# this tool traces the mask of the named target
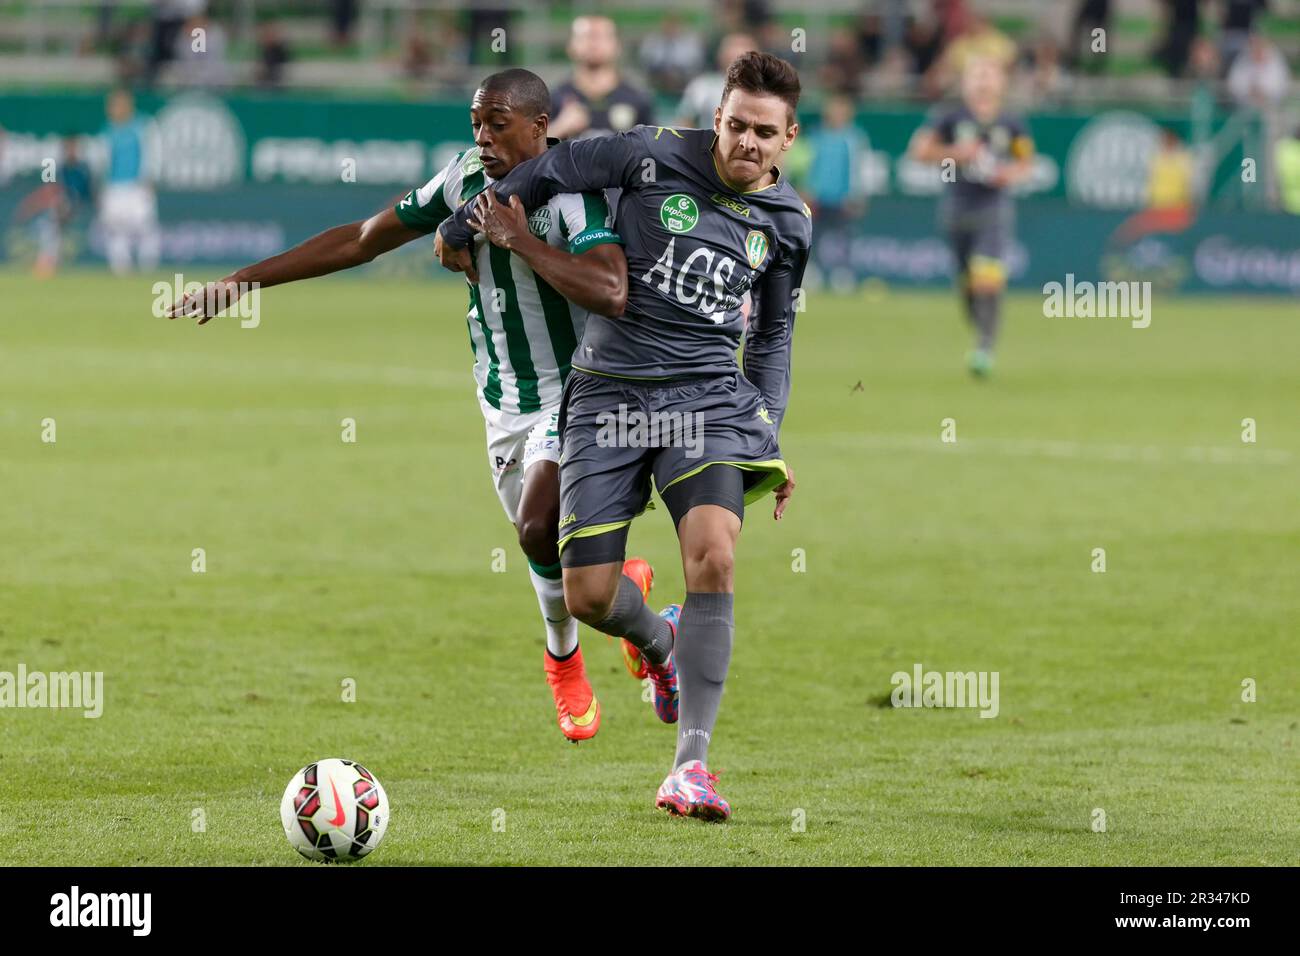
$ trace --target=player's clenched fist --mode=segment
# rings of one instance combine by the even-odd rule
[[[435,234],[434,254],[443,267],[455,272],[464,272],[471,282],[477,284],[479,279],[470,250],[466,247],[457,249],[444,242],[440,231]]]
[[[237,304],[246,289],[231,277],[227,277],[220,280],[209,283],[202,289],[187,294],[171,306],[167,313],[167,318],[186,317],[197,318],[199,326],[205,324],[217,315]]]
[[[530,235],[524,207],[516,195],[510,196],[508,206],[496,200],[493,190],[487,188],[475,200],[473,215],[469,221],[470,226],[487,237],[494,245],[509,250],[517,249],[523,239]]]

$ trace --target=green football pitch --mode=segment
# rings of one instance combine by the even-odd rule
[[[737,559],[737,646],[710,757],[736,813],[725,827],[669,818],[652,808],[674,746],[605,636],[583,629],[585,656],[605,713],[599,736],[577,747],[562,740],[542,672],[542,635],[525,565],[490,484],[460,289],[455,284],[342,276],[263,292],[257,329],[223,318],[202,329],[153,317],[151,282],[75,273],[44,284],[10,272],[0,279],[0,672],[103,672],[103,716],[53,708],[0,709],[0,859],[9,864],[306,864],[288,847],[278,819],[279,796],[294,770],[333,755],[364,762],[388,788],[393,818],[383,845],[363,864],[1296,864],[1300,813],[1300,586],[1300,324],[1295,301],[1155,298],[1150,329],[1121,319],[1044,319],[1039,296],[1012,298],[996,376],[978,383],[962,371],[967,340],[951,295],[878,289],[856,296],[811,295],[797,327],[794,394],[781,441],[799,484],[785,521],[772,522],[770,501],[749,512]],[[924,670],[999,673],[999,710],[891,707],[892,674]],[[681,599],[682,579],[673,530],[662,507],[635,522],[630,549],[656,566],[655,605]],[[356,442],[341,440],[343,419],[356,420]],[[1243,443],[1243,419],[1254,419],[1258,440]]]

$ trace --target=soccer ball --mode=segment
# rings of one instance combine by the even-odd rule
[[[376,778],[360,764],[345,759],[329,758],[308,765],[293,776],[284,793],[281,804],[281,819],[288,840],[299,853],[310,860],[321,862],[346,862],[360,859],[374,850],[382,840],[388,824],[389,806],[385,791]]]

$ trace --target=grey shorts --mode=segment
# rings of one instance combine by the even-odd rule
[[[956,262],[957,271],[960,275],[971,270],[990,267],[995,263],[1004,270],[1015,230],[1015,211],[1011,201],[1003,199],[996,201],[969,205],[961,201],[950,199],[941,204],[940,225],[948,236]]]
[[[729,464],[745,472],[744,501],[751,504],[785,481],[787,470],[778,445],[775,425],[769,420],[760,391],[739,372],[730,375],[656,383],[611,378],[574,369],[566,380],[559,422],[562,437],[559,542],[562,558],[567,542],[624,528],[651,505],[651,481],[659,493],[712,465]]]

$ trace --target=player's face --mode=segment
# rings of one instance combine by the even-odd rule
[[[602,67],[614,61],[618,57],[619,49],[616,29],[612,21],[603,17],[578,17],[573,23],[568,53],[573,61],[587,67]]]
[[[969,65],[962,76],[962,92],[968,106],[974,111],[996,111],[1001,102],[1005,86],[1005,75],[1001,67],[993,60],[978,60]]]
[[[783,151],[789,148],[798,132],[798,124],[790,121],[789,109],[784,101],[774,95],[750,93],[734,88],[715,113],[715,131],[718,136],[715,153],[718,165],[727,180],[742,190],[751,188],[767,177]]]
[[[512,109],[506,99],[498,95],[477,91],[471,106],[471,124],[476,145],[480,148],[480,157],[487,175],[494,179],[502,178],[518,164],[539,154],[544,147],[547,119],[544,114],[530,119],[520,112]]]
[[[118,91],[111,95],[108,101],[107,113],[111,121],[115,123],[122,123],[130,119],[134,111],[134,105],[130,95],[122,91]]]

